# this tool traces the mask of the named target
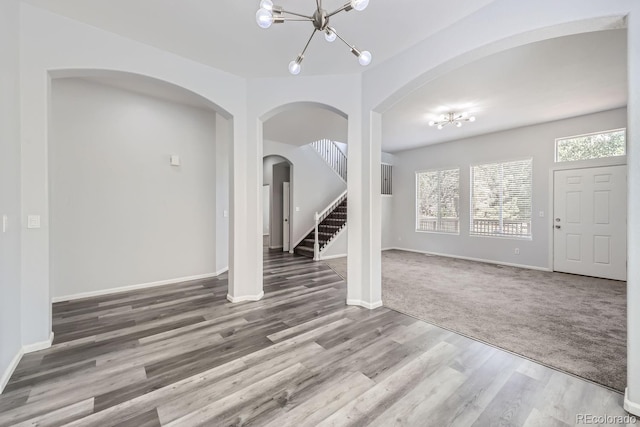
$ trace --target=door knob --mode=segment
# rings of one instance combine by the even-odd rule
[[[557,229],[561,229],[561,226],[559,225],[555,225],[556,230]]]

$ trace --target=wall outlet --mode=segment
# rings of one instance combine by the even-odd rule
[[[515,255],[519,255],[520,254],[520,250],[519,248],[515,248],[514,253]]]
[[[545,216],[545,212],[543,211],[539,211],[539,217],[543,218]]]
[[[32,229],[40,228],[41,226],[40,216],[38,215],[28,215],[27,220],[27,228]]]
[[[171,155],[170,158],[170,162],[171,166],[180,166],[180,159],[179,155]]]

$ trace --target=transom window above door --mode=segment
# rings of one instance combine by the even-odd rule
[[[617,129],[608,131],[574,136],[570,137],[556,139],[555,150],[556,150],[555,157],[556,162],[565,162],[585,160],[622,156],[626,155],[626,129]]]

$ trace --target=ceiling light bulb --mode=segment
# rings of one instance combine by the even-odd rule
[[[301,69],[301,67],[300,62],[299,62],[296,60],[292,61],[291,61],[288,68],[289,68],[289,72],[293,75],[297,75],[300,73]]]
[[[260,4],[260,8],[270,11],[273,11],[273,2],[270,0],[261,0]]]
[[[472,117],[469,117],[468,121],[473,122],[477,119],[476,118],[475,116],[470,116]]]
[[[431,121],[428,123],[430,127],[434,126],[435,125],[435,121]]]
[[[462,123],[460,122],[456,122],[455,125],[456,127],[460,128],[462,125]]]
[[[460,114],[461,119],[462,118],[466,118],[468,115],[468,113],[466,112],[464,112]]]
[[[351,0],[350,3],[352,8],[358,10],[356,11],[360,11],[365,10],[369,3],[369,0]]]
[[[327,42],[333,42],[336,40],[337,36],[333,31],[328,28],[327,28],[324,35]]]
[[[443,124],[439,124],[437,127],[438,130],[442,130],[444,126]]]
[[[272,25],[273,21],[273,16],[272,14],[269,10],[262,8],[257,11],[256,16],[256,21],[258,25],[262,28],[266,29],[268,28]]]
[[[358,60],[361,66],[366,66],[370,64],[372,60],[372,56],[370,52],[368,51],[362,51],[358,57]]]

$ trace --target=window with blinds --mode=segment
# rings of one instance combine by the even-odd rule
[[[459,169],[449,169],[420,172],[416,172],[416,231],[424,231],[454,233],[459,233],[459,181],[460,173]]]
[[[556,139],[556,162],[564,162],[571,161],[588,160],[626,155],[626,129],[619,129],[610,131],[581,135],[565,138]]]
[[[518,161],[484,164],[471,167],[471,214],[470,235],[517,237],[531,237],[532,195],[532,159]]]
[[[392,195],[392,165],[388,164],[382,163],[381,168],[381,195]]]

